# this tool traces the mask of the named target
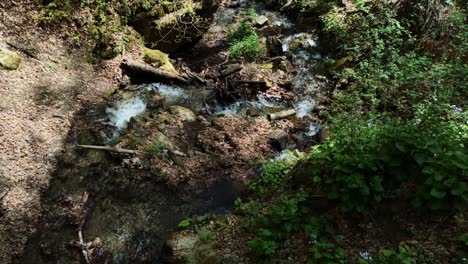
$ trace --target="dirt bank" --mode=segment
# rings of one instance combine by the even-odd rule
[[[70,127],[69,120],[83,104],[100,100],[100,95],[114,83],[105,73],[114,69],[111,62],[103,68],[98,69],[84,61],[82,52],[71,47],[69,43],[57,37],[60,33],[39,30],[31,19],[35,14],[33,3],[26,1],[20,1],[16,5],[9,3],[0,4],[0,43],[9,49],[18,53],[22,60],[19,69],[12,71],[0,69],[0,245],[0,263],[10,263],[13,257],[22,252],[24,244],[35,229],[35,225],[42,211],[41,195],[48,187],[56,158],[62,150],[64,138]]]

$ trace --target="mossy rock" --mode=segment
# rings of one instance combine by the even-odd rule
[[[177,118],[183,122],[192,122],[196,121],[196,115],[189,109],[185,107],[179,106],[171,106],[170,109],[171,113],[177,117]]]
[[[9,50],[5,48],[0,47],[0,67],[7,70],[14,70],[18,69],[22,61],[22,60],[18,53]]]
[[[150,48],[144,48],[143,52],[144,54],[144,61],[149,64],[151,64],[161,69],[171,73],[178,74],[174,67],[170,61],[168,55],[158,50],[148,49]]]

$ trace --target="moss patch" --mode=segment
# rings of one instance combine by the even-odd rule
[[[10,70],[14,70],[18,69],[22,61],[20,55],[15,52],[9,50],[5,48],[0,48],[0,67],[4,69]]]
[[[158,50],[154,50],[146,48],[145,47],[143,51],[144,55],[144,61],[147,63],[151,64],[164,70],[171,73],[178,74],[174,67],[170,61],[168,55]]]

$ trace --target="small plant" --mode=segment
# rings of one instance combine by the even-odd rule
[[[270,194],[276,194],[286,185],[284,184],[288,179],[288,172],[292,166],[285,162],[280,161],[272,162],[265,163],[262,167],[262,174],[251,182],[248,187],[260,196],[264,196]]]
[[[50,23],[53,22],[58,22],[63,21],[69,18],[69,13],[72,10],[70,2],[68,0],[64,1],[59,1],[55,0],[45,5],[39,5],[40,14],[39,17],[40,20],[46,22]]]
[[[255,33],[253,33],[244,39],[238,42],[236,42],[230,47],[229,51],[230,55],[234,57],[235,58],[246,57],[252,59],[256,58],[257,57],[261,54],[262,48],[261,48],[258,35]]]
[[[337,244],[326,242],[316,242],[310,249],[311,257],[308,263],[311,264],[343,264],[347,263],[346,260],[346,252],[341,248],[336,245]]]
[[[230,55],[235,58],[246,57],[252,59],[257,57],[261,54],[262,48],[261,49],[259,38],[257,34],[252,28],[248,22],[244,21],[236,28],[228,31],[228,41],[231,46],[229,50]]]
[[[164,149],[163,145],[159,142],[157,142],[145,148],[145,152],[149,155],[152,156],[154,156],[158,154],[163,153]]]
[[[414,241],[411,242],[405,242],[401,243],[397,250],[392,250],[386,249],[381,251],[380,255],[374,259],[370,258],[365,259],[361,258],[359,261],[360,264],[424,264],[432,264],[436,263],[433,254],[422,247],[423,246]]]

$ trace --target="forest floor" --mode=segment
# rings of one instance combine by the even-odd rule
[[[101,95],[116,82],[112,77],[118,69],[118,64],[111,60],[98,68],[85,61],[82,51],[60,37],[63,32],[41,29],[33,18],[37,13],[35,1],[17,1],[13,3],[0,3],[0,44],[18,53],[23,61],[18,70],[12,71],[0,70],[0,245],[0,263],[9,263],[14,255],[21,253],[28,238],[35,230],[35,226],[42,212],[41,195],[48,188],[55,162],[63,148],[63,141],[70,128],[70,118],[84,105],[93,103],[102,99]]]

